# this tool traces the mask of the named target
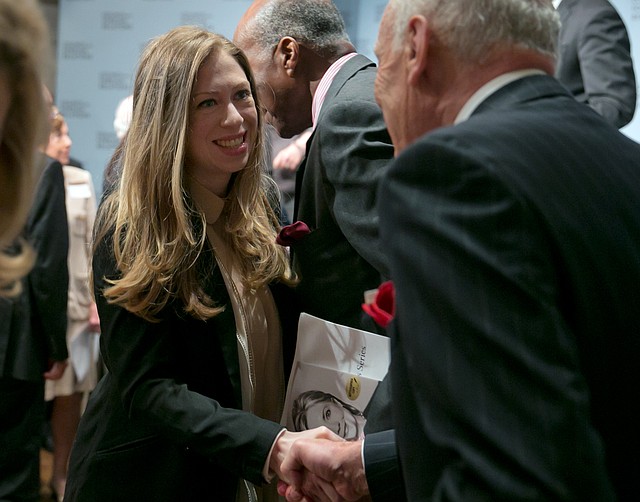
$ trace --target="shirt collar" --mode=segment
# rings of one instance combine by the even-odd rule
[[[525,69],[506,73],[498,76],[485,84],[476,91],[463,106],[455,119],[454,124],[457,124],[468,119],[479,105],[491,95],[503,87],[516,80],[532,75],[544,74],[543,70],[535,69]]]
[[[553,6],[557,9],[560,4],[562,0],[553,0]]]
[[[193,177],[191,176],[187,176],[187,183],[189,192],[196,206],[204,213],[206,222],[208,224],[212,224],[216,222],[222,213],[226,201],[212,192]]]
[[[355,51],[340,58],[329,67],[321,79],[314,94],[312,105],[312,122],[314,129],[325,98],[330,86],[339,70],[343,67],[346,62],[357,55]]]

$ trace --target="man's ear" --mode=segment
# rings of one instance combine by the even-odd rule
[[[293,37],[285,36],[279,42],[276,48],[274,58],[277,64],[286,72],[289,77],[293,77],[300,58],[300,47],[297,41]]]
[[[415,16],[410,19],[408,24],[407,43],[406,50],[408,54],[408,59],[407,63],[408,71],[408,83],[413,86],[417,85],[420,79],[426,75],[428,53],[431,36],[431,30],[427,19],[422,16]]]

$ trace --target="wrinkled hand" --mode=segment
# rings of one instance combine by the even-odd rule
[[[43,375],[45,379],[52,380],[59,380],[62,376],[67,366],[68,362],[67,359],[63,361],[53,361],[49,369]]]
[[[276,474],[276,476],[282,480],[289,482],[289,478],[282,472],[281,467],[283,461],[287,458],[292,447],[296,441],[304,439],[308,440],[315,439],[320,439],[338,441],[345,441],[326,427],[322,426],[317,428],[299,432],[284,431],[275,442],[269,463],[269,469]]]
[[[282,479],[286,482],[281,482],[278,487],[279,494],[286,497],[288,502],[309,502],[314,501],[329,502],[370,500],[368,488],[361,457],[362,441],[339,441],[323,439],[305,439],[295,441],[281,465]]]

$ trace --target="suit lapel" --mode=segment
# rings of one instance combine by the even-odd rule
[[[375,63],[370,60],[365,56],[358,54],[347,61],[335,76],[327,92],[324,102],[317,120],[317,124],[322,120],[322,116],[326,111],[331,100],[334,99],[346,82],[357,73],[363,69],[371,66],[375,66]]]
[[[292,221],[294,222],[297,221],[297,217],[299,208],[299,201],[304,173],[308,157],[309,149],[315,135],[315,129],[314,129],[308,139],[306,144],[305,155],[303,159],[296,172],[295,182],[294,203],[294,208]]]
[[[327,106],[349,79],[359,71],[370,66],[375,66],[375,63],[370,60],[366,57],[358,54],[346,62],[335,76],[328,90],[324,100],[323,105],[317,119],[316,123],[320,122],[327,108]],[[294,201],[294,208],[293,221],[296,221],[299,208],[299,199],[309,151],[315,135],[315,128],[307,142],[306,152],[305,156],[296,173]]]

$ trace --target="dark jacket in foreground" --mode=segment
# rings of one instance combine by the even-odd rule
[[[409,501],[544,500],[608,501],[637,499],[640,474],[640,408],[634,404],[640,392],[640,147],[572,97],[550,76],[531,76],[512,83],[487,98],[466,122],[429,133],[397,157],[384,180],[380,198],[381,234],[388,247],[397,297],[397,316],[392,325],[393,353],[391,370],[397,437]]]

